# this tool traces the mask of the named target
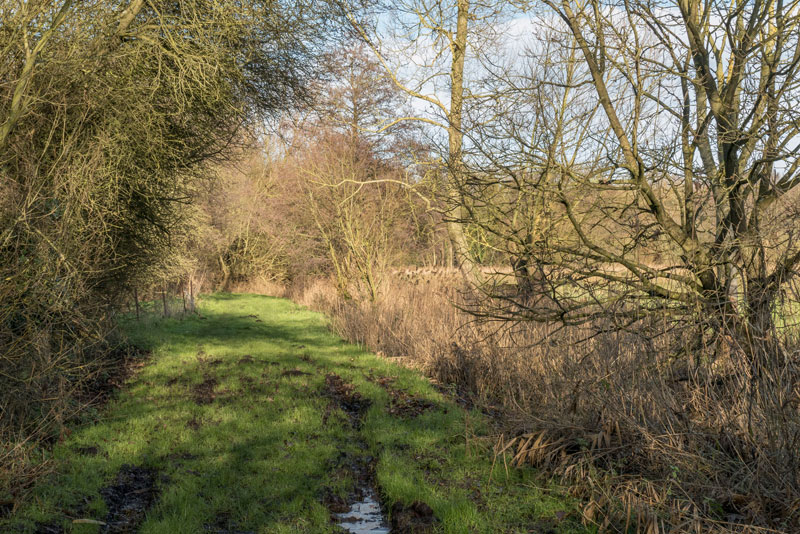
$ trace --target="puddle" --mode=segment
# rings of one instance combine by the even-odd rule
[[[380,503],[375,483],[375,459],[370,456],[361,456],[353,457],[345,453],[341,453],[338,459],[338,466],[337,471],[347,476],[352,476],[356,486],[346,499],[329,492],[323,500],[323,504],[330,510],[332,520],[344,531],[353,534],[387,534],[393,531],[386,521],[384,513]],[[365,444],[357,439],[356,442],[366,448]]]
[[[361,500],[350,505],[350,511],[335,514],[339,521],[339,526],[346,531],[352,534],[389,534],[390,530],[384,521],[381,507],[373,490],[369,489],[365,489]]]
[[[391,510],[392,518],[391,528],[393,532],[397,534],[430,534],[435,531],[435,527],[437,520],[432,509],[427,504],[417,501],[410,505],[406,506],[399,502],[394,503]]]

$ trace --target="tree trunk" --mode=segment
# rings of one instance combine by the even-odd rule
[[[533,279],[529,269],[530,258],[527,253],[523,252],[518,255],[511,257],[511,265],[517,285],[517,295],[523,299],[527,299],[533,295],[534,289]]]
[[[220,284],[220,289],[227,292],[230,278],[230,270],[224,260],[223,256],[219,254],[218,260],[223,274],[223,278]]]
[[[184,279],[181,283],[181,288],[180,286],[181,291],[183,310],[184,316],[187,312],[187,308],[186,289],[186,283]]]
[[[744,292],[745,308],[745,330],[740,337],[753,367],[753,372],[759,374],[776,370],[781,362],[783,353],[782,348],[778,339],[773,317],[775,297],[775,292],[766,287],[766,281],[762,278],[748,279]]]
[[[469,282],[475,281],[477,267],[469,252],[469,248],[464,233],[462,225],[466,218],[460,189],[463,185],[464,174],[463,165],[463,138],[462,121],[464,98],[464,68],[468,34],[469,0],[458,0],[456,36],[453,45],[453,54],[450,77],[451,81],[450,110],[448,120],[449,192],[451,196],[450,201],[456,201],[451,221],[446,224],[447,231],[458,266]]]

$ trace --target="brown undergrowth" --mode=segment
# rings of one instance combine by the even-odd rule
[[[530,323],[506,324],[476,321],[456,305],[469,305],[456,272],[395,272],[380,299],[371,303],[339,299],[332,284],[319,280],[288,289],[288,297],[330,315],[332,329],[345,338],[419,369],[499,416],[493,477],[512,467],[536,466],[584,500],[584,521],[607,532],[747,532],[797,532],[800,527],[800,420],[797,383],[798,351],[789,345],[778,377],[755,377],[734,352],[690,345],[689,336],[664,324],[637,331],[601,333],[603,325],[569,328]],[[756,384],[773,384],[769,395],[757,391]]]
[[[69,437],[71,431],[69,426],[82,418],[92,418],[96,412],[129,377],[146,363],[149,354],[128,345],[103,340],[95,354],[89,356],[79,364],[75,361],[65,369],[65,364],[56,358],[65,356],[58,354],[50,361],[51,367],[40,365],[36,373],[31,373],[28,382],[15,389],[10,388],[0,393],[0,478],[0,518],[12,513],[22,497],[42,475],[50,472],[51,466],[46,453],[50,446]],[[22,412],[26,403],[32,408],[29,413]]]

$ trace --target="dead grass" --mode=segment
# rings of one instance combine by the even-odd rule
[[[56,353],[50,368],[39,365],[44,370],[30,378],[30,383],[0,391],[0,519],[11,513],[24,496],[42,476],[52,471],[52,459],[49,453],[51,446],[68,438],[72,431],[70,426],[83,419],[91,420],[92,415],[106,403],[117,388],[146,361],[147,354],[124,344],[112,345],[105,340],[106,344],[100,345],[94,358],[85,360],[79,369],[81,374],[75,373],[75,361],[65,365],[66,355]],[[25,403],[41,410],[22,411]],[[60,376],[61,380],[55,381],[53,376]]]
[[[332,285],[322,280],[309,281],[288,290],[288,297],[330,315],[334,331],[387,357],[398,358],[503,416],[495,447],[495,477],[505,469],[531,464],[555,476],[585,501],[584,521],[609,532],[797,532],[800,527],[800,390],[797,386],[798,351],[788,347],[785,365],[772,377],[752,377],[748,366],[732,352],[689,346],[688,336],[665,325],[650,324],[643,332],[662,334],[645,336],[632,332],[597,333],[602,324],[562,330],[552,325],[479,323],[453,305],[467,303],[456,272],[395,272],[379,301],[370,303],[340,300]],[[770,391],[753,393],[755,383],[770,384]]]

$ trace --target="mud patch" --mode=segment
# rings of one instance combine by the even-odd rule
[[[390,402],[386,412],[393,416],[403,418],[413,418],[418,416],[427,411],[436,407],[434,402],[412,395],[405,391],[392,386],[395,380],[393,377],[368,377],[369,380],[381,386],[389,394]]]
[[[179,464],[185,461],[189,461],[196,460],[199,456],[186,452],[182,453],[172,453],[167,455],[167,459],[175,464]]]
[[[342,378],[335,374],[331,373],[326,376],[326,393],[348,416],[352,427],[357,430],[361,427],[363,417],[371,404],[370,400],[365,398],[357,392],[352,384],[345,382]]]
[[[198,405],[203,405],[212,403],[216,399],[215,389],[218,383],[217,378],[205,373],[203,382],[197,385],[193,389],[193,394],[194,402]]]
[[[205,358],[198,356],[198,362],[202,365],[210,366],[211,367],[215,367],[221,365],[225,361],[220,358]]]
[[[294,377],[295,376],[308,376],[312,373],[305,372],[298,369],[294,369],[290,370],[286,370],[281,373],[280,376],[285,377],[290,376]]]
[[[436,407],[434,403],[430,401],[411,396],[399,390],[397,396],[391,398],[390,404],[387,411],[390,415],[402,418],[413,418],[418,416],[427,411]]]
[[[169,387],[180,386],[185,386],[191,384],[192,380],[189,374],[184,371],[176,370],[174,376],[165,381],[165,385]],[[185,367],[191,363],[184,361],[180,363]]]
[[[264,397],[268,397],[265,399],[271,402],[273,399],[272,395],[276,394],[279,390],[279,386],[277,382],[274,383],[267,379],[261,379],[257,381],[253,380],[244,380],[245,376],[240,381],[242,390],[245,391],[254,396],[253,401],[258,402],[264,400]]]
[[[250,355],[245,355],[238,360],[238,364],[242,365],[249,364],[253,363],[254,361],[253,357]]]
[[[106,524],[102,527],[101,532],[119,534],[136,532],[150,507],[155,503],[158,493],[156,486],[157,476],[157,471],[149,468],[127,465],[121,467],[113,484],[100,489],[100,493],[104,500],[109,511],[104,520]]]
[[[231,519],[228,513],[221,513],[216,517],[214,523],[204,524],[204,532],[216,534],[256,534],[256,532],[251,530],[245,530],[239,529],[236,521]]]
[[[329,490],[327,490],[322,500],[323,505],[333,514],[339,514],[344,513],[350,510],[350,506],[347,502],[347,500],[333,493]]]
[[[391,520],[392,532],[396,534],[427,534],[433,532],[437,521],[433,511],[427,504],[418,501],[406,506],[398,502],[393,505],[391,511]]]
[[[543,519],[538,521],[534,524],[535,532],[543,534],[557,534],[559,531],[559,527],[560,519],[552,519]]]
[[[76,452],[84,456],[95,456],[99,454],[99,448],[95,446],[82,446],[75,448]]]
[[[35,534],[63,534],[65,530],[61,526],[53,524],[47,524],[37,523],[36,526]],[[22,530],[18,531],[22,533]]]
[[[190,429],[195,431],[201,428],[202,424],[200,420],[195,416],[194,416],[186,423],[186,427]]]

